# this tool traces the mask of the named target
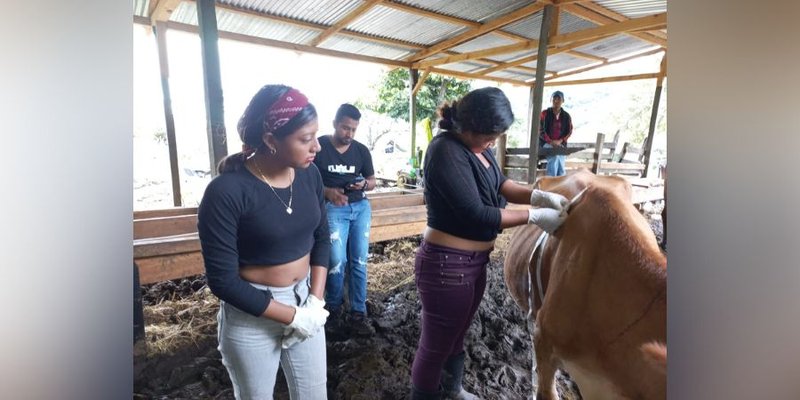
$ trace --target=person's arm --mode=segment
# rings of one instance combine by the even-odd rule
[[[315,167],[314,175],[316,180],[315,185],[317,189],[317,195],[319,199],[320,215],[320,220],[314,232],[314,244],[310,252],[311,274],[311,282],[310,293],[320,299],[323,299],[327,276],[327,270],[329,265],[331,244],[330,242],[329,225],[326,212],[325,204],[324,189],[320,173]]]
[[[546,130],[547,127],[545,125],[547,110],[543,110],[540,115],[540,122],[539,126],[540,130],[540,136],[544,139],[546,143],[551,144],[552,140]]]
[[[294,310],[290,307],[273,300],[270,292],[256,289],[239,276],[239,261],[237,243],[238,219],[242,212],[241,203],[235,200],[226,187],[218,182],[212,181],[207,188],[198,210],[198,230],[208,285],[214,295],[237,308],[255,316],[263,316],[287,324],[291,322],[294,316]]]
[[[530,204],[530,199],[532,190],[531,188],[517,183],[511,180],[506,179],[502,184],[500,188],[500,194],[504,196],[509,202],[519,204]]]
[[[338,188],[324,187],[323,195],[324,199],[328,199],[332,203],[338,206],[346,205],[348,201],[348,197],[344,193],[344,188]]]
[[[373,190],[376,186],[375,173],[372,158],[368,148],[364,145],[362,148],[362,155],[364,159],[364,166],[361,173],[365,178],[363,190],[368,191]]]
[[[571,116],[570,114],[564,111],[567,117],[565,122],[568,124],[568,129],[566,134],[562,139],[563,145],[566,146],[567,142],[567,140],[571,135],[573,131],[573,126]]]

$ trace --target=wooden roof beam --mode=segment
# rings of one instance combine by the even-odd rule
[[[412,96],[415,96],[424,84],[424,83],[431,71],[431,68],[426,68],[428,69],[425,69],[422,75],[417,81],[416,85],[415,86],[412,90]]]
[[[543,9],[544,5],[541,1],[537,1],[536,3],[526,6],[486,23],[448,39],[442,41],[405,59],[408,61],[415,61],[420,60],[473,39],[499,29],[507,25],[529,16]]]
[[[429,18],[456,25],[464,25],[471,28],[479,28],[482,24],[478,22],[451,16],[400,3],[393,0],[388,0],[380,5],[387,7],[406,12],[412,14]],[[498,29],[489,33],[521,42],[526,42],[532,39],[514,33],[503,31]],[[578,57],[587,58],[594,58],[594,56],[574,51],[567,53]],[[576,3],[589,0],[574,1],[568,0],[563,0],[564,4],[575,2]],[[559,4],[558,0],[554,0],[554,3]]]
[[[567,81],[546,81],[544,86],[561,86],[585,84],[628,81],[633,80],[649,79],[658,78],[660,73],[646,73],[648,74],[643,74],[623,76],[617,76],[598,78],[587,79]]]
[[[383,0],[367,0],[361,5],[322,33],[309,44],[313,47],[316,47],[330,37],[343,29],[357,18],[379,3],[383,2]]]
[[[168,21],[172,12],[178,7],[182,0],[159,0],[155,5],[150,11],[150,20],[153,25],[158,21]]]
[[[508,68],[517,67],[536,60],[538,55],[530,55],[510,62],[504,63],[494,67],[476,72],[482,74],[487,74]],[[583,46],[596,40],[596,39],[574,43],[568,46],[558,48],[548,49],[548,57],[557,54],[567,52],[573,48]],[[554,74],[557,72],[551,71],[546,71],[546,73]]]
[[[336,57],[353,60],[370,62],[384,65],[408,68],[412,66],[407,62],[377,57],[359,55],[345,52],[304,45],[291,43],[236,33],[225,31],[218,31],[219,38],[260,45],[290,50]],[[199,33],[198,26],[169,21],[167,25],[169,29],[174,29],[192,33]]]
[[[570,43],[576,41],[600,37],[615,34],[628,32],[650,27],[666,25],[667,17],[666,13],[652,15],[609,24],[593,28],[563,34],[550,38],[549,44],[556,45]]]
[[[602,15],[610,18],[615,21],[621,21],[628,20],[629,18],[606,7],[600,5],[593,2],[585,2],[579,5],[582,7],[588,9]],[[652,35],[663,39],[667,38],[666,34],[661,32],[657,33],[653,33]]]
[[[425,68],[429,66],[441,65],[466,60],[472,60],[493,55],[503,54],[534,49],[538,49],[538,40],[530,40],[530,41],[517,44],[496,47],[489,49],[466,53],[462,53],[458,55],[420,62],[412,64],[417,68]],[[597,37],[589,39],[577,41],[565,46],[548,46],[552,55],[554,51],[563,52],[567,52],[577,47],[580,47],[602,39],[610,35]]]
[[[594,40],[640,28],[659,25],[666,22],[666,14],[659,14],[650,16],[638,18],[560,35],[550,38],[549,45],[556,47],[577,42],[583,42],[587,44]],[[418,62],[413,64],[414,68],[422,69],[431,66],[447,64],[454,62],[516,52],[538,48],[538,41],[531,39],[529,41],[472,52],[437,59]],[[569,46],[571,50],[574,46]]]
[[[530,86],[525,81],[502,78],[489,76],[485,76],[473,73],[454,71],[440,69],[433,67],[435,68],[431,68],[431,72],[437,73],[442,75],[446,75],[460,78],[465,79],[476,79],[500,82],[503,83],[509,83],[514,85],[523,86]]]
[[[643,53],[637,54],[622,58],[612,61],[608,61],[598,64],[574,70],[561,74],[557,73],[545,79],[548,80],[560,78],[585,72],[610,65],[620,63],[634,59],[658,53],[665,50],[662,48],[658,48]]]
[[[583,5],[564,5],[563,9],[572,14],[589,21],[602,25],[628,20],[628,18],[620,15],[616,18],[612,18],[610,17],[584,7]],[[630,35],[649,42],[664,47],[668,46],[665,38],[655,36],[650,33],[631,32]]]

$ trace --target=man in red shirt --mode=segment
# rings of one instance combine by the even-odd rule
[[[561,108],[565,97],[561,91],[555,91],[552,95],[552,107],[541,112],[540,119],[540,129],[539,138],[540,145],[544,148],[550,148],[567,145],[567,140],[572,133],[573,127],[571,117],[566,111]],[[547,156],[546,176],[560,176],[565,175],[565,155]]]

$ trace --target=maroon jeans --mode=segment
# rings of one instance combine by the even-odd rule
[[[486,268],[491,250],[480,252],[470,252],[427,243],[423,240],[417,252],[415,262],[415,275],[417,290],[422,303],[421,334],[417,351],[412,365],[412,382],[416,388],[428,392],[434,392],[438,390],[442,368],[449,357],[463,352],[464,337],[479,306],[486,286]]]

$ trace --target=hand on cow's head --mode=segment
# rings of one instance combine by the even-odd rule
[[[569,200],[565,197],[557,193],[549,192],[537,189],[534,189],[531,194],[530,199],[530,204],[535,207],[546,208],[550,208],[560,212],[565,210],[569,203]]]

